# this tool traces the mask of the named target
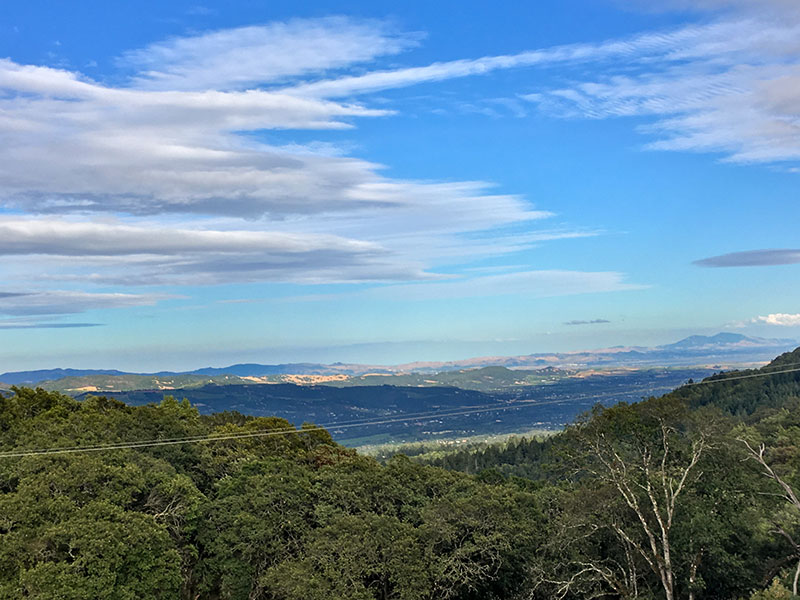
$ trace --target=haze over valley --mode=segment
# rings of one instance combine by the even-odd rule
[[[308,422],[327,426],[336,440],[346,445],[399,444],[438,439],[460,439],[491,435],[522,433],[532,430],[557,431],[596,404],[608,405],[666,393],[690,380],[699,379],[733,367],[760,366],[779,353],[795,349],[796,341],[752,338],[737,334],[721,333],[710,337],[694,336],[661,347],[614,348],[572,353],[538,354],[513,357],[484,357],[446,363],[415,363],[400,365],[314,364],[274,365],[240,364],[217,368],[203,368],[185,373],[132,374],[115,371],[98,372],[61,369],[1,374],[0,381],[66,393],[81,399],[100,394],[134,405],[160,402],[167,394],[188,400],[204,414],[232,411],[254,416],[278,416],[296,424]]]

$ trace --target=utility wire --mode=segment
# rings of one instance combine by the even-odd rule
[[[629,395],[634,393],[655,391],[659,387],[652,387],[644,389],[622,391],[578,397],[570,397],[547,401],[527,400],[514,401],[499,405],[495,404],[479,406],[460,407],[446,411],[410,414],[389,418],[347,422],[305,427],[300,429],[290,429],[220,435],[211,435],[166,439],[147,440],[98,445],[55,448],[44,448],[4,452],[0,452],[0,458],[11,458],[41,455],[63,454],[82,452],[94,452],[121,449],[131,449],[193,443],[204,443],[218,441],[266,437],[321,431],[347,429],[357,427],[410,421],[440,417],[448,417],[521,408],[527,406],[538,406],[556,404],[579,400],[586,400],[612,396]],[[683,387],[703,385],[800,371],[800,367],[717,379],[709,379],[699,382],[686,383]]]
[[[788,369],[777,371],[772,371],[765,373],[757,373],[739,376],[727,377],[722,377],[718,379],[708,379],[698,382],[687,383],[680,387],[686,387],[710,384],[714,383],[732,381],[772,375],[784,373],[788,373],[800,371],[797,367],[793,369]],[[791,365],[779,365],[780,367],[789,366]]]
[[[62,454],[80,452],[93,452],[106,450],[125,449],[227,440],[304,433],[308,432],[347,429],[364,426],[457,416],[485,412],[491,412],[535,406],[549,405],[569,402],[577,399],[586,400],[606,397],[632,394],[644,391],[653,391],[660,388],[649,388],[585,396],[579,398],[569,397],[546,401],[530,400],[520,400],[499,405],[465,406],[443,411],[405,414],[395,417],[367,420],[359,420],[304,427],[300,429],[290,429],[220,435],[206,435],[180,438],[144,440],[87,446],[35,449],[13,452],[0,452],[0,458],[7,458],[51,454]]]
[[[481,405],[464,405],[435,411],[407,412],[397,416],[391,421],[383,421],[389,417],[382,418],[381,423],[421,420],[448,415],[456,411],[463,411],[458,414],[465,414],[523,408],[527,406],[534,406],[564,403],[577,400],[587,400],[641,393],[648,393],[672,387],[665,385],[588,395],[567,397],[550,400],[515,400],[500,404],[496,403]],[[52,454],[67,451],[73,452],[81,450],[92,451],[103,449],[128,448],[132,443],[142,447],[180,443],[210,441],[221,439],[217,434],[203,434],[205,435],[174,438],[162,438],[101,444],[93,446],[82,446],[56,447],[44,449],[29,450],[25,452]],[[301,429],[286,429],[277,433],[300,433],[322,429],[333,430],[379,424],[375,422],[376,417],[330,423]],[[8,452],[0,452],[0,458],[7,457]],[[230,434],[250,436],[250,434]]]

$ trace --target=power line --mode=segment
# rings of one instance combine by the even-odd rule
[[[499,405],[465,406],[443,411],[405,414],[397,417],[357,421],[358,420],[292,429],[242,433],[223,435],[208,435],[179,438],[147,440],[85,446],[34,449],[4,452],[0,452],[0,458],[13,458],[40,455],[48,455],[150,447],[265,437],[305,433],[317,431],[337,430],[374,425],[403,422],[441,417],[449,417],[486,412],[490,412],[563,403],[578,400],[586,400],[654,391],[660,387],[650,387],[644,389],[620,391],[586,396],[562,398],[548,401],[520,400]],[[693,386],[788,373],[800,371],[799,368],[757,373],[740,376],[711,379],[685,384],[685,386]]]
[[[796,368],[794,369],[788,369],[777,371],[773,371],[765,373],[757,373],[739,376],[728,377],[724,377],[717,379],[708,379],[698,382],[685,383],[683,387],[702,385],[714,383],[732,381],[772,375],[778,374],[795,372],[800,371],[800,369]],[[778,365],[782,367],[790,365]]]
[[[464,405],[443,410],[405,413],[389,420],[382,418],[379,423],[375,421],[376,417],[351,420],[304,428],[299,430],[289,429],[274,433],[280,434],[293,433],[303,433],[307,431],[343,429],[385,423],[430,419],[440,416],[458,416],[458,414],[466,414],[523,408],[527,406],[536,406],[563,403],[578,400],[588,400],[641,393],[648,393],[663,389],[669,389],[671,386],[647,386],[649,387],[575,397],[569,397],[550,400],[515,400],[504,404]],[[224,439],[211,433],[205,435],[174,438],[162,438],[102,444],[93,446],[69,447],[57,447],[24,451],[30,454],[51,454],[80,451],[93,451],[118,448],[123,449],[135,444],[139,447],[209,441]],[[12,456],[9,452],[0,452],[0,458]],[[254,437],[249,434],[240,434],[246,437]]]
[[[443,411],[410,417],[406,415],[395,417],[368,421],[337,424],[337,423],[293,429],[279,430],[222,435],[211,435],[182,438],[143,441],[68,448],[46,449],[39,449],[17,452],[8,452],[0,453],[0,458],[7,458],[40,455],[101,451],[106,450],[125,449],[218,441],[305,433],[333,429],[345,429],[373,425],[410,421],[426,418],[456,416],[481,412],[488,412],[518,408],[520,403],[516,405],[507,405],[475,408],[467,410],[449,411]],[[542,405],[566,402],[567,398],[551,401],[537,402],[529,401],[530,404]]]
[[[412,413],[405,413],[396,417],[346,421],[306,427],[299,429],[289,429],[276,431],[243,433],[226,435],[205,435],[177,438],[144,440],[84,446],[21,450],[17,452],[0,452],[0,458],[7,458],[38,455],[55,454],[150,447],[257,437],[270,437],[276,435],[297,434],[316,431],[348,429],[364,426],[457,416],[486,412],[492,412],[572,402],[579,400],[595,400],[601,398],[652,392],[670,386],[658,386],[577,397],[568,397],[551,400],[518,400],[502,404],[470,405],[455,407],[449,410]]]

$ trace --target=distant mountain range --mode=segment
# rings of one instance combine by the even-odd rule
[[[116,370],[90,370],[62,368],[48,369],[28,371],[11,372],[0,374],[0,382],[10,385],[30,385],[44,381],[54,380],[66,377],[82,376],[87,375],[124,375],[127,373]]]
[[[712,336],[693,335],[674,343],[652,347],[634,346],[621,346],[592,350],[557,353],[545,353],[506,357],[483,357],[451,362],[421,362],[398,365],[395,369],[408,372],[431,372],[487,366],[504,366],[508,368],[536,368],[551,367],[582,370],[596,368],[666,366],[715,365],[744,364],[767,362],[777,354],[792,350],[799,345],[794,339],[770,339],[731,333],[719,333]]]
[[[268,384],[292,384],[300,386],[320,386],[342,388],[373,386],[446,387],[486,392],[493,392],[546,384],[577,374],[576,371],[549,367],[533,369],[508,369],[500,365],[473,369],[451,370],[438,373],[369,373],[362,375],[281,374],[258,376],[183,374],[101,374],[75,375],[37,382],[36,386],[51,391],[58,391],[74,395],[143,390],[159,391],[192,390],[207,386],[222,386]]]
[[[131,378],[146,377],[153,382],[150,389],[170,389],[213,384],[280,383],[284,382],[335,385],[378,384],[379,378],[441,373],[497,366],[518,370],[537,370],[549,367],[565,370],[588,370],[602,368],[627,367],[708,365],[717,366],[766,362],[776,355],[793,349],[798,345],[796,340],[758,338],[732,333],[719,333],[713,336],[694,335],[671,344],[652,347],[631,346],[562,353],[547,353],[505,357],[481,357],[449,362],[416,362],[390,366],[336,363],[331,364],[295,363],[274,365],[252,364],[237,364],[221,368],[208,367],[185,372],[131,373],[116,370],[88,369],[56,369],[0,373],[0,383],[7,385],[37,385],[43,382],[71,378],[71,388],[127,389],[116,384]],[[454,385],[452,378],[441,377],[442,381],[422,379],[413,376],[400,385]],[[127,385],[140,389],[144,382],[131,380]],[[346,382],[354,377],[364,381]],[[63,385],[49,387],[64,389]]]

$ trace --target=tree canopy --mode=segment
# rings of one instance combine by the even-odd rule
[[[116,444],[122,447],[97,451],[0,457],[0,599],[173,598],[220,600],[360,600],[654,598],[672,600],[791,598],[800,583],[800,390],[795,372],[766,377],[717,376],[713,384],[689,385],[663,397],[605,408],[599,406],[557,435],[543,440],[515,440],[469,452],[454,452],[427,464],[399,455],[384,464],[335,443],[327,431],[274,418],[253,418],[233,412],[204,416],[188,403],[167,396],[160,404],[135,407],[99,396],[79,401],[57,393],[20,388],[0,398],[0,452]],[[200,438],[203,442],[131,447],[126,441]],[[782,356],[763,373],[783,370],[800,357]]]

